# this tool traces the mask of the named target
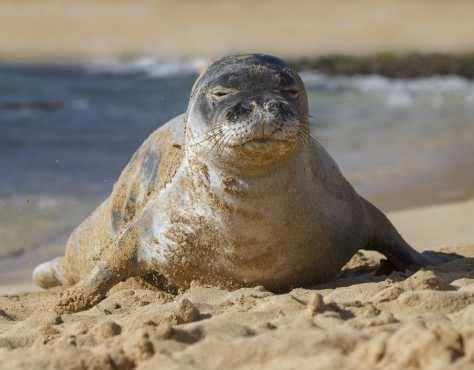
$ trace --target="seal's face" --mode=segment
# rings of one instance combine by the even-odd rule
[[[304,86],[299,76],[282,61],[274,57],[263,55],[228,56],[219,60],[210,66],[198,79],[193,89],[188,109],[188,138],[201,149],[201,155],[209,156],[220,161],[232,162],[230,161],[250,162],[256,165],[261,165],[278,160],[292,152],[299,141],[308,139],[308,105]]]

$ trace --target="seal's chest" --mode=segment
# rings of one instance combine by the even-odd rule
[[[160,195],[153,210],[153,241],[145,247],[153,252],[145,254],[157,262],[153,264],[178,286],[186,286],[194,279],[205,283],[235,286],[258,284],[278,284],[282,282],[306,280],[308,273],[313,273],[315,261],[320,257],[325,248],[315,248],[314,240],[323,240],[313,205],[304,186],[292,186],[298,182],[285,176],[281,179],[270,179],[266,183],[261,181],[254,183],[237,182],[225,177],[210,176],[210,181],[191,176],[188,172],[188,176],[178,176],[170,187]],[[277,188],[284,185],[284,189]]]
[[[182,203],[178,206],[167,208],[166,221],[161,217],[155,228],[155,239],[162,242],[158,248],[166,253],[166,265],[173,269],[173,277],[168,277],[180,286],[187,285],[188,279],[214,284],[220,280],[224,286],[239,286],[251,284],[261,284],[270,277],[287,281],[289,275],[296,274],[295,265],[301,270],[305,270],[305,263],[309,266],[316,256],[314,246],[310,241],[315,239],[316,229],[312,223],[311,210],[307,203],[288,202],[288,197],[275,197],[247,200],[234,197],[219,197],[214,194],[209,194],[203,199],[182,194],[173,204]]]

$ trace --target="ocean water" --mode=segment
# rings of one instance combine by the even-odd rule
[[[30,251],[59,251],[72,230],[109,192],[121,169],[146,137],[169,119],[185,110],[190,90],[199,70],[205,63],[200,61],[164,63],[147,57],[127,64],[108,61],[94,64],[73,66],[53,65],[0,65],[0,259],[24,254]],[[454,76],[416,80],[388,80],[380,76],[332,77],[304,71],[302,76],[307,86],[310,102],[312,132],[336,159],[345,174],[359,191],[384,209],[400,208],[438,202],[444,202],[471,196],[474,188],[474,83]]]

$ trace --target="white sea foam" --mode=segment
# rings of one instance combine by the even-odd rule
[[[414,104],[414,100],[410,94],[404,91],[393,91],[386,96],[385,101],[385,105],[392,108],[404,108],[412,106]]]
[[[378,92],[397,89],[400,90],[408,90],[414,92],[431,92],[435,91],[442,92],[465,92],[463,91],[474,89],[474,82],[458,76],[453,75],[449,76],[435,76],[427,78],[411,79],[392,79],[377,75],[334,76],[331,76],[312,71],[305,71],[300,73],[305,83],[313,86],[317,85],[327,89],[354,89],[363,92]]]
[[[85,66],[90,72],[100,72],[115,73],[119,74],[141,72],[146,74],[151,77],[163,77],[198,73],[207,65],[208,61],[202,58],[186,59],[179,59],[171,60],[158,57],[141,57],[133,60],[125,62],[113,59],[104,59],[95,61]]]
[[[390,79],[382,76],[376,75],[338,76],[330,76],[315,72],[308,71],[300,73],[306,85],[311,88],[337,92],[353,92],[376,96],[382,98],[386,107],[391,108],[407,108],[413,106],[416,100],[426,98],[431,106],[438,108],[442,106],[447,96],[458,96],[464,99],[466,105],[472,104],[474,95],[474,82],[458,76],[435,76],[427,78],[411,79]]]

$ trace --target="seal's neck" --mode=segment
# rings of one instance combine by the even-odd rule
[[[243,169],[225,164],[219,164],[212,160],[204,160],[195,156],[189,155],[186,156],[188,175],[192,182],[196,185],[195,189],[207,189],[208,193],[218,197],[233,198],[233,197],[258,199],[264,195],[266,198],[278,195],[288,196],[291,192],[304,190],[309,182],[307,177],[310,177],[309,164],[308,152],[304,151],[296,151],[282,160],[260,167]]]

